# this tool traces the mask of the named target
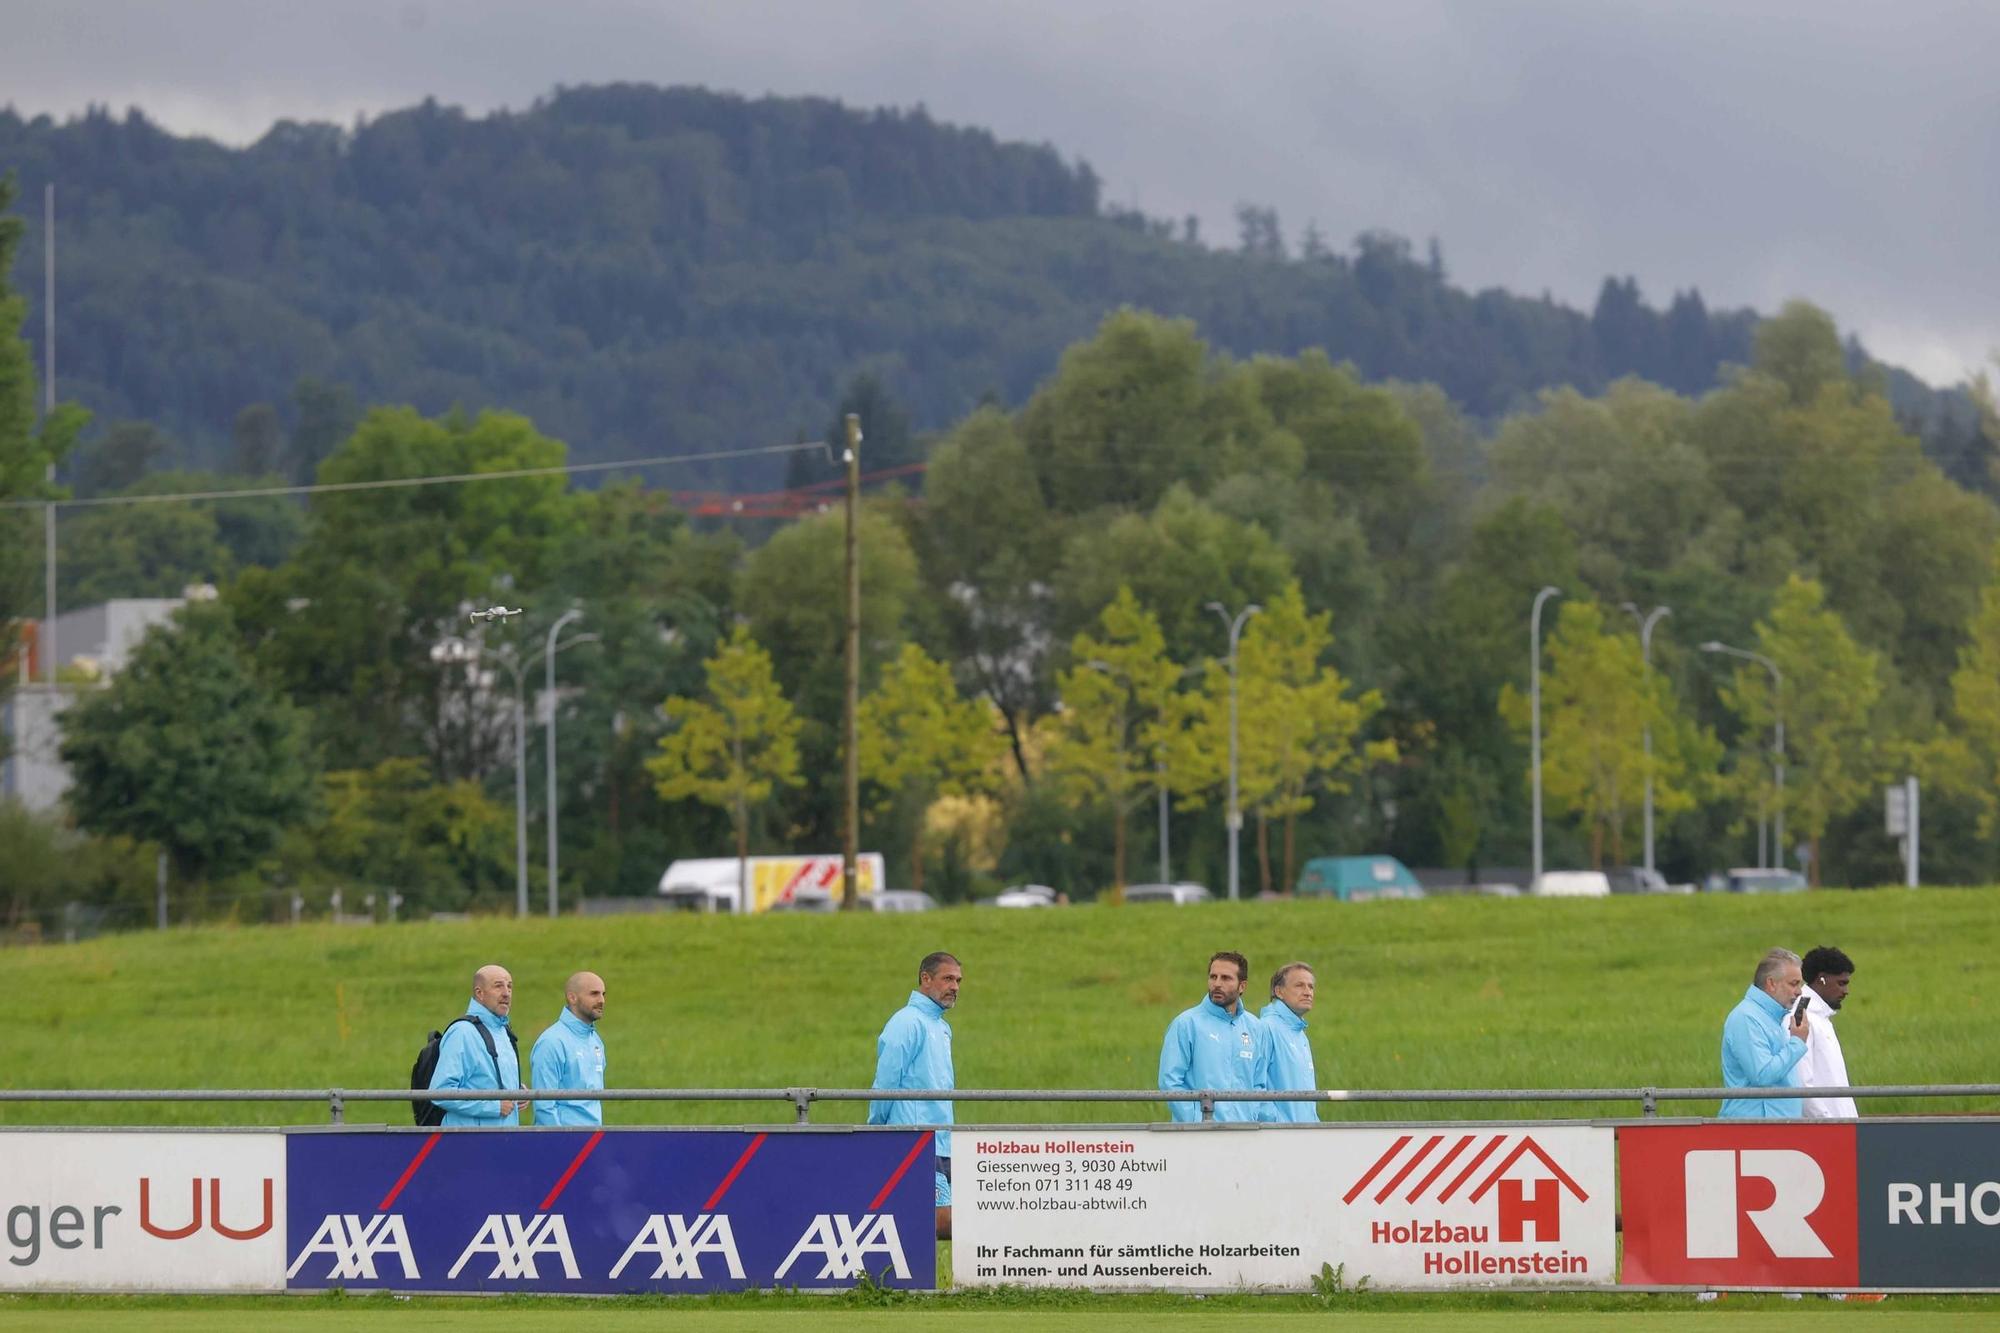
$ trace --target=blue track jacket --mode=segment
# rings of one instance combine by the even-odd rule
[[[1161,1051],[1158,1082],[1162,1092],[1258,1090],[1268,1087],[1264,1079],[1266,1063],[1260,1023],[1240,1001],[1233,1016],[1204,996],[1200,1003],[1177,1016],[1168,1027]],[[1215,1121],[1253,1121],[1259,1118],[1260,1103],[1252,1101],[1217,1101],[1214,1106]],[[1174,1122],[1200,1122],[1201,1109],[1198,1101],[1168,1103]]]
[[[429,1085],[433,1092],[454,1089],[494,1091],[520,1088],[519,1059],[507,1034],[508,1018],[495,1015],[473,999],[466,1012],[486,1027],[493,1038],[501,1080],[495,1082],[495,1058],[489,1055],[481,1036],[464,1023],[454,1023],[442,1038],[438,1062]],[[443,1127],[519,1125],[519,1107],[502,1117],[498,1100],[447,1100],[433,1096],[431,1100],[445,1111]]]
[[[950,1090],[955,1088],[950,1029],[941,1006],[920,991],[912,990],[906,1005],[889,1018],[877,1040],[877,1066],[871,1088],[879,1090]],[[867,1124],[954,1124],[953,1102],[932,1100],[870,1101]],[[951,1157],[951,1132],[938,1131],[934,1151],[939,1158]]]
[[[1805,1041],[1790,1035],[1784,1023],[1788,1010],[1759,987],[1749,987],[1743,1000],[1731,1011],[1723,1027],[1721,1066],[1726,1088],[1791,1087],[1802,1086],[1800,1063],[1808,1048]],[[1802,1118],[1804,1102],[1800,1099],[1734,1098],[1723,1101],[1719,1114],[1724,1117],[1757,1118]]]
[[[1282,1000],[1273,999],[1259,1014],[1266,1046],[1265,1086],[1274,1091],[1312,1090],[1317,1088],[1312,1054],[1306,1030],[1306,1020],[1293,1012]],[[1278,1101],[1266,1104],[1266,1112],[1261,1118],[1277,1122],[1318,1122],[1318,1103],[1303,1101]]]
[[[594,1025],[579,1019],[565,1007],[555,1023],[538,1036],[531,1053],[532,1085],[538,1089],[604,1089],[606,1056],[604,1044]],[[600,1127],[603,1123],[601,1102],[594,1100],[562,1100],[534,1102],[534,1120],[537,1125]]]

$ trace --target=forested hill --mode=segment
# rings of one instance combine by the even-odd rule
[[[525,111],[474,118],[431,102],[350,128],[284,122],[241,151],[165,133],[137,111],[58,122],[0,110],[0,172],[14,171],[31,228],[13,281],[39,304],[42,184],[58,184],[60,391],[108,420],[150,419],[181,442],[180,464],[221,463],[236,415],[252,403],[287,404],[301,379],[348,385],[361,402],[519,409],[585,460],[764,445],[818,433],[851,378],[872,372],[923,429],[949,425],[986,396],[1018,404],[1107,310],[1125,304],[1194,318],[1210,344],[1238,355],[1321,346],[1369,376],[1437,382],[1474,417],[1495,418],[1551,384],[1594,390],[1627,373],[1688,393],[1711,387],[1722,363],[1748,360],[1754,313],[1709,311],[1692,291],[1656,311],[1630,281],[1607,281],[1593,313],[1491,290],[1473,294],[1450,285],[1441,255],[1377,234],[1335,253],[1309,231],[1288,238],[1274,213],[1245,209],[1240,244],[1212,249],[1191,225],[1105,209],[1090,167],[912,112],[857,111],[823,99],[748,99],[700,90],[623,85],[563,90]],[[1907,376],[1890,375],[1891,393],[1931,436],[1938,400]]]

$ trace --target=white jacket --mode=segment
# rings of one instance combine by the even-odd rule
[[[1802,1073],[1800,1085],[1805,1087],[1830,1088],[1850,1086],[1843,1055],[1833,1022],[1836,1012],[1809,985],[1802,993],[1808,995],[1807,1023],[1809,1030],[1808,1050],[1798,1066]],[[1803,1115],[1809,1119],[1857,1118],[1858,1113],[1854,1099],[1846,1097],[1804,1098]]]

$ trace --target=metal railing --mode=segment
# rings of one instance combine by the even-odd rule
[[[1889,1085],[1843,1088],[1709,1088],[1663,1087],[1573,1089],[1340,1089],[1251,1092],[1227,1090],[1193,1090],[1169,1095],[1157,1089],[1123,1090],[1000,1089],[894,1090],[801,1087],[763,1088],[554,1090],[505,1089],[506,1099],[515,1101],[788,1102],[795,1107],[795,1124],[807,1125],[814,1102],[909,1101],[1150,1104],[1164,1102],[1199,1103],[1203,1122],[1213,1121],[1216,1103],[1286,1101],[1383,1104],[1546,1102],[1638,1102],[1643,1116],[1657,1116],[1660,1102],[1723,1100],[1744,1095],[1766,1100],[1817,1097],[2000,1098],[2000,1083],[1952,1085]],[[411,1089],[0,1089],[0,1103],[327,1103],[331,1124],[344,1124],[348,1103],[407,1103],[421,1094]],[[449,1100],[497,1100],[500,1090],[440,1090],[495,1094]]]

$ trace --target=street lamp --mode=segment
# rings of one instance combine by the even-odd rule
[[[1241,816],[1238,803],[1238,711],[1237,648],[1243,626],[1249,617],[1262,611],[1258,604],[1247,604],[1233,619],[1221,602],[1210,601],[1206,606],[1220,617],[1228,629],[1228,671],[1230,679],[1228,805],[1226,817],[1229,897],[1233,902],[1239,898],[1240,888],[1238,845],[1241,826]]]
[[[528,913],[527,834],[525,782],[525,718],[523,670],[513,651],[495,652],[494,658],[510,671],[514,684],[514,736],[516,835],[516,879],[517,917],[525,918]]]
[[[1643,748],[1645,765],[1644,790],[1644,867],[1649,873],[1655,871],[1654,806],[1652,743],[1649,712],[1643,723]],[[1647,678],[1650,683],[1650,639],[1653,628],[1660,618],[1671,615],[1671,609],[1661,604],[1643,615],[1635,604],[1628,601],[1623,607],[1639,621],[1642,650],[1642,660]]]
[[[1531,885],[1541,877],[1543,870],[1543,840],[1539,663],[1540,654],[1539,623],[1542,607],[1546,599],[1561,595],[1561,590],[1550,585],[1542,588],[1535,597],[1531,609],[1531,757],[1532,779],[1532,862]]]
[[[545,645],[545,689],[549,710],[546,726],[546,759],[547,883],[548,915],[554,919],[558,914],[558,809],[556,752],[557,702],[553,659],[557,653],[578,643],[597,641],[598,635],[585,633],[558,645],[557,638],[563,627],[582,616],[582,610],[573,608],[557,619],[548,632]]]
[[[1774,817],[1774,848],[1779,868],[1786,865],[1784,822],[1785,774],[1785,737],[1782,698],[1782,675],[1776,663],[1766,656],[1713,641],[1700,644],[1701,652],[1725,654],[1760,664],[1771,673],[1774,692],[1774,755],[1776,806]]]

